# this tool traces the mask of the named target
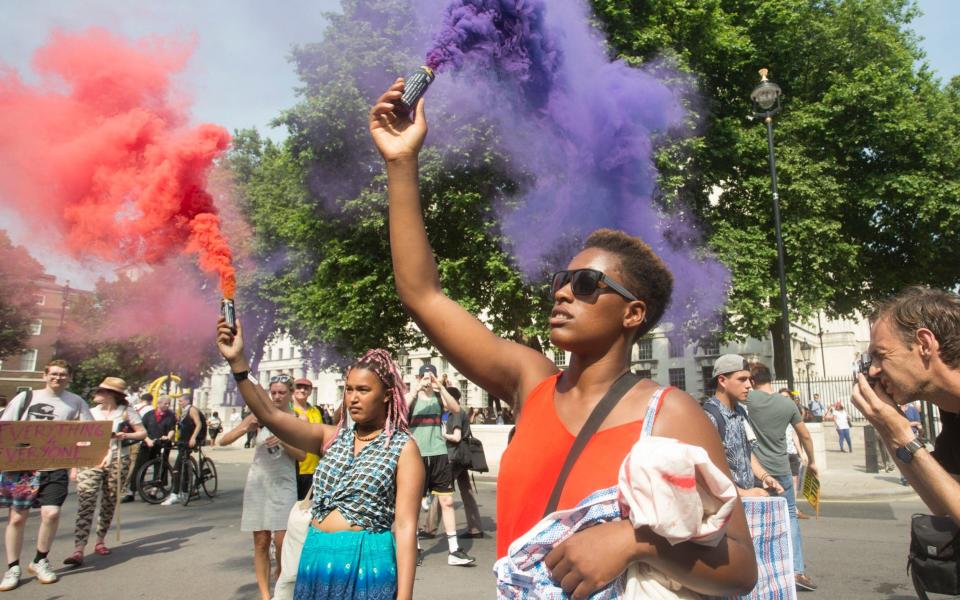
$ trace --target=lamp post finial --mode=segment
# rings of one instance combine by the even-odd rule
[[[761,78],[761,82],[764,82],[768,80],[767,76],[769,72],[767,68],[762,68],[758,70]]]

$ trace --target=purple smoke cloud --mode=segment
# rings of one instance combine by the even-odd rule
[[[666,214],[655,203],[657,173],[653,162],[654,136],[678,130],[688,116],[682,102],[692,87],[683,78],[660,63],[638,68],[610,59],[602,39],[591,26],[588,8],[581,2],[544,2],[540,0],[457,0],[448,4],[427,54],[427,64],[440,72],[449,71],[453,76],[437,79],[432,94],[457,99],[458,120],[482,117],[496,123],[505,150],[522,170],[533,175],[533,184],[524,191],[522,201],[503,202],[500,213],[503,230],[521,270],[531,278],[567,263],[577,241],[599,227],[618,228],[643,239],[663,257],[675,275],[674,301],[666,319],[679,325],[692,319],[712,321],[724,304],[729,286],[729,271],[715,259],[701,255],[702,239],[686,214]],[[444,139],[444,123],[431,122],[432,134]],[[420,5],[434,5],[428,0],[421,0]]]

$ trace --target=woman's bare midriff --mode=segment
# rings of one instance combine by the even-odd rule
[[[337,508],[330,513],[321,521],[313,519],[311,525],[322,532],[333,533],[344,531],[360,531],[364,528],[351,524],[342,514]]]

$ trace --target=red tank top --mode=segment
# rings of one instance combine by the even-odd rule
[[[511,543],[530,529],[541,519],[556,481],[575,438],[565,427],[557,415],[554,404],[554,396],[559,373],[541,382],[531,393],[524,403],[514,437],[501,458],[497,486],[497,558],[505,556]],[[570,473],[560,498],[558,510],[571,508],[594,491],[616,485],[620,465],[640,435],[643,423],[641,419],[597,432],[587,444]]]

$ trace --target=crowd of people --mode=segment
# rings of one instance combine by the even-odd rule
[[[500,562],[532,549],[524,544],[525,534],[580,509],[584,500],[618,487],[624,461],[642,437],[669,438],[710,463],[714,480],[734,490],[710,543],[670,540],[659,530],[620,517],[569,531],[560,541],[537,541],[535,567],[524,573],[498,570],[498,588],[509,591],[522,574],[525,586],[581,600],[620,581],[637,565],[694,595],[725,596],[747,593],[757,584],[757,555],[740,498],[783,496],[788,511],[796,589],[818,588],[806,571],[796,498],[800,468],[818,472],[808,421],[833,421],[841,448],[853,451],[844,404],[824,406],[817,394],[806,407],[790,393],[774,393],[770,368],[735,354],[720,355],[712,367],[714,394],[701,404],[684,392],[630,374],[630,354],[635,341],[657,326],[670,301],[674,278],[662,259],[645,243],[622,232],[605,229],[593,232],[566,267],[551,276],[550,344],[571,354],[563,371],[540,351],[499,336],[445,294],[425,228],[418,187],[418,157],[428,129],[422,101],[412,115],[395,110],[404,82],[398,79],[370,109],[369,131],[386,167],[391,256],[399,300],[423,333],[459,372],[506,404],[495,411],[463,408],[458,390],[429,363],[420,366],[413,389],[408,390],[395,360],[383,348],[366,351],[344,372],[344,394],[334,414],[310,406],[311,381],[279,375],[262,386],[250,376],[241,323],[217,322],[216,342],[249,412],[226,432],[216,412],[209,419],[182,396],[179,421],[169,408],[170,399],[141,397],[138,406],[128,406],[124,380],[108,376],[93,393],[94,408],[68,390],[70,365],[54,360],[44,370],[46,388],[14,397],[1,419],[107,420],[114,424],[109,450],[99,464],[76,472],[78,511],[71,565],[83,564],[96,505],[100,506],[94,553],[109,554],[105,541],[131,460],[130,445],[138,443],[137,466],[156,456],[162,440],[180,439],[177,469],[208,436],[222,446],[244,439],[254,450],[244,489],[239,529],[253,534],[253,566],[261,599],[288,597],[270,586],[280,576],[287,530],[298,499],[308,504],[309,524],[301,541],[290,597],[305,600],[353,598],[412,598],[416,568],[422,561],[422,543],[442,533],[450,567],[475,564],[458,540],[485,536],[468,472],[454,457],[477,423],[516,424],[498,470],[496,557]],[[960,521],[960,458],[955,414],[960,408],[960,298],[951,293],[915,287],[881,305],[871,319],[871,369],[857,378],[852,401],[875,428],[898,468],[932,511]],[[10,507],[6,537],[7,567],[0,590],[17,588],[24,528],[32,507],[41,508],[36,555],[26,568],[45,584],[58,580],[48,557],[72,474],[62,470],[5,472],[0,477],[0,506]],[[944,427],[932,453],[919,441],[923,418],[901,408],[918,398],[938,405]],[[453,496],[459,489],[468,530],[457,532]],[[181,501],[177,478],[167,506]],[[132,501],[137,487],[131,482],[122,501]]]

